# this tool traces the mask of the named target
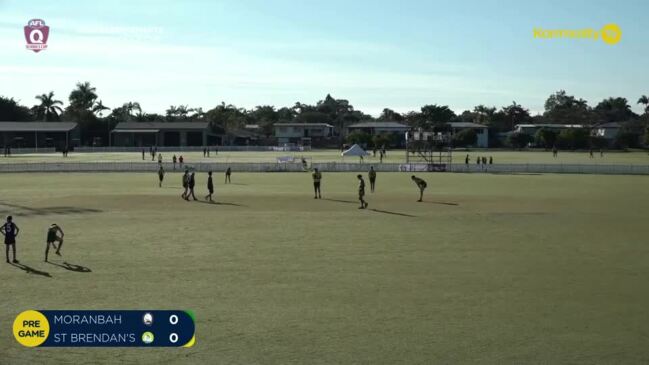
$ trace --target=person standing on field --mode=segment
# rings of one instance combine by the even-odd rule
[[[195,196],[194,190],[195,184],[195,174],[196,173],[192,172],[189,177],[188,188],[189,186],[189,192],[187,196],[187,200],[189,200],[189,195],[191,195],[194,201],[198,200]]]
[[[318,168],[315,168],[313,173],[312,175],[314,190],[314,199],[321,199],[321,183],[322,175]]]
[[[356,176],[359,181],[358,194],[359,202],[360,200],[360,205],[359,209],[365,209],[368,207],[368,203],[364,200],[365,190],[365,182],[362,175],[360,174]]]
[[[181,196],[183,199],[188,200],[188,196],[189,178],[189,171],[186,169],[182,177],[182,185],[184,190]]]
[[[19,262],[16,258],[16,239],[18,235],[20,230],[17,225],[13,221],[12,216],[8,216],[5,224],[0,227],[0,232],[4,237],[5,244],[6,248],[6,262],[9,263],[9,254],[10,248],[13,248],[13,263],[17,263]]]
[[[159,182],[159,187],[161,187],[164,179],[165,172],[163,168],[162,164],[160,164],[158,172]]]
[[[207,183],[208,195],[204,198],[207,200],[211,202],[213,202],[212,196],[214,191],[214,187],[212,177],[212,171],[208,172],[208,178]]]
[[[373,194],[375,190],[376,176],[376,172],[373,167],[372,165],[368,174],[370,185],[371,194],[372,192]]]
[[[225,173],[225,183],[231,183],[231,173],[232,171],[230,167],[228,166]]]

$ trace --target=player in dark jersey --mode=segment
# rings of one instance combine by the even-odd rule
[[[232,172],[230,167],[228,167],[225,173],[225,182],[226,184],[231,182],[231,172]]]
[[[357,177],[359,181],[358,194],[360,205],[359,209],[366,209],[368,205],[368,204],[365,200],[364,202],[365,188],[365,182],[362,175],[358,174]]]
[[[50,245],[56,249],[56,254],[60,256],[60,252],[63,242],[64,233],[60,227],[56,224],[52,224],[50,228],[48,229],[46,242],[45,259],[44,261],[47,262],[49,253]],[[55,242],[58,242],[58,248],[55,244]]]
[[[423,197],[423,193],[427,186],[427,184],[424,180],[413,175],[412,174],[411,178],[416,184],[418,187],[420,191],[420,197],[418,201],[418,202],[422,202]]]
[[[13,263],[17,263],[19,262],[16,258],[16,239],[20,230],[17,226],[12,220],[12,216],[8,216],[5,224],[0,227],[0,233],[3,233],[6,249],[6,260],[9,264],[9,254],[10,248],[13,248]]]
[[[162,165],[161,164],[158,171],[159,183],[159,187],[161,187],[164,179],[165,172]]]
[[[183,199],[188,200],[188,196],[189,176],[189,171],[186,169],[182,177],[182,185],[184,190],[181,196]]]
[[[372,165],[368,174],[368,176],[370,184],[371,193],[373,193],[375,189],[376,176],[376,172],[373,167]]]
[[[322,175],[320,171],[316,168],[315,168],[313,173],[312,174],[314,190],[314,195],[315,193],[314,199],[321,199],[321,183]]]
[[[212,171],[208,172],[207,188],[209,193],[205,198],[207,200],[211,202],[213,202],[212,196],[214,191],[214,187],[212,177]]]
[[[198,200],[195,196],[194,190],[195,184],[195,174],[193,171],[189,176],[188,186],[189,188],[189,192],[187,195],[187,200],[189,200],[189,196],[191,195],[194,201]]]

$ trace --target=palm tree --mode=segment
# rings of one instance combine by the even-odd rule
[[[142,110],[140,105],[139,102],[128,102],[123,104],[122,109],[123,107],[123,110],[127,116],[132,116],[134,111],[137,111],[138,113],[142,113]]]
[[[94,104],[95,100],[97,99],[96,88],[91,86],[89,82],[85,82],[81,83],[77,83],[76,89],[72,91],[69,97],[70,103],[73,108],[81,110],[90,110]]]
[[[97,113],[101,118],[103,115],[103,111],[106,110],[110,110],[110,108],[105,106],[102,101],[103,100],[98,100],[100,101],[96,102],[92,109],[93,113]]]
[[[58,119],[59,115],[62,111],[61,105],[63,105],[62,101],[54,99],[54,93],[55,92],[51,91],[47,94],[37,95],[35,98],[40,101],[40,105],[36,106],[36,108],[38,115],[43,117],[43,121],[48,121],[50,118],[50,116],[54,116],[54,119]]]
[[[644,104],[645,106],[645,113],[649,114],[649,97],[645,95],[643,95],[638,99],[637,103],[640,104]]]

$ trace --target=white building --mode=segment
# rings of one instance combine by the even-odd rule
[[[274,133],[279,145],[289,144],[304,145],[310,145],[313,140],[332,137],[333,133],[333,126],[326,123],[274,123]]]
[[[468,122],[453,122],[448,124],[451,128],[453,135],[467,129],[473,129],[477,136],[476,145],[473,147],[484,148],[489,148],[489,131],[487,126],[480,124]]]

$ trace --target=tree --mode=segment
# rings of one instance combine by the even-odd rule
[[[75,109],[79,111],[83,110],[87,111],[92,108],[97,98],[96,88],[91,86],[89,82],[85,82],[76,84],[76,89],[73,90],[69,96],[70,108]]]
[[[496,111],[496,107],[487,107],[481,104],[474,107],[473,113],[474,117],[474,122],[480,124],[491,126],[492,124],[494,115]]]
[[[35,106],[38,118],[44,121],[59,120],[59,116],[62,112],[61,105],[64,105],[62,101],[54,99],[54,93],[55,92],[51,91],[47,94],[37,95],[35,98],[40,101],[39,105]]]
[[[542,146],[547,149],[548,149],[556,145],[558,134],[556,131],[549,129],[545,128],[541,128],[536,132],[534,140],[536,144]]]
[[[0,121],[29,121],[33,119],[30,109],[26,107],[21,105],[12,98],[7,98],[0,95]]]
[[[529,114],[529,110],[516,103],[514,100],[511,105],[503,107],[502,111],[508,123],[507,127],[511,130],[513,130],[515,125],[520,124],[528,123],[531,118]]]
[[[520,133],[516,132],[518,133],[512,133],[507,137],[507,141],[510,146],[517,149],[521,149],[526,147],[527,146],[532,142],[533,142],[533,138],[531,136],[524,133]]]
[[[645,114],[649,114],[649,97],[645,96],[647,95],[643,95],[638,99],[637,103],[639,104],[643,104],[645,106],[644,111]]]
[[[561,131],[558,135],[557,141],[559,145],[563,148],[572,149],[582,149],[590,147],[590,130],[587,128],[568,128]]]
[[[351,144],[358,144],[362,146],[368,146],[372,140],[372,136],[370,134],[360,131],[353,131],[347,135],[346,141]]]
[[[459,132],[453,135],[453,145],[457,147],[463,147],[472,146],[477,143],[477,132],[473,129],[464,129]]]
[[[103,115],[103,111],[108,110],[110,110],[110,108],[105,106],[102,101],[103,100],[98,100],[100,101],[96,102],[92,109],[93,113],[95,113],[99,115],[101,118]]]
[[[395,121],[399,122],[404,120],[404,117],[400,114],[391,109],[387,108],[384,108],[381,114],[378,118],[378,120],[383,121]]]
[[[574,96],[566,94],[565,90],[561,90],[549,96],[545,103],[545,110],[544,115],[551,123],[562,124],[591,124],[593,121],[592,113],[585,100],[581,99],[576,99]]]
[[[456,115],[449,107],[445,105],[441,106],[436,104],[421,106],[421,117],[419,126],[427,130],[432,130],[436,128],[446,129],[445,127],[448,123],[452,122]]]
[[[638,116],[634,113],[633,113],[627,99],[622,97],[615,97],[617,98],[610,97],[600,102],[594,109],[594,111],[597,115],[600,121],[605,123],[614,122],[623,122]]]

